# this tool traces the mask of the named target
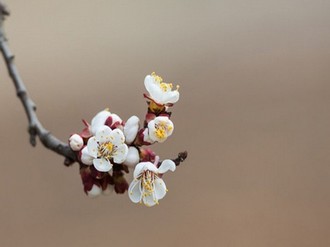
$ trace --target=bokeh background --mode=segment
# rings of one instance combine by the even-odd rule
[[[179,151],[189,150],[189,158],[175,173],[166,174],[165,179],[169,192],[157,207],[149,208],[131,203],[126,194],[90,199],[83,192],[77,165],[68,168],[63,166],[63,158],[39,145],[35,149],[28,144],[27,120],[21,104],[18,100],[2,59],[0,63],[0,152],[1,156],[0,189],[0,247],[33,246],[68,246],[73,247],[102,246],[252,246],[300,246],[330,246],[330,37],[330,1],[318,0],[202,0],[165,0],[114,1],[110,0],[30,0],[7,0],[12,15],[6,21],[7,35],[19,69],[31,96],[38,107],[38,116],[46,128],[63,141],[72,133],[82,130],[81,118],[89,120],[99,111],[107,107],[125,119],[134,114],[143,119],[146,109],[143,81],[146,74],[155,71],[168,81],[180,84],[181,99],[173,108],[174,134],[168,141],[154,148],[162,158],[175,157]]]

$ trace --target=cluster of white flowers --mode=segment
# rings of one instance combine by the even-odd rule
[[[172,160],[166,159],[161,162],[152,150],[146,147],[154,143],[162,143],[173,133],[174,127],[173,123],[170,119],[171,114],[167,109],[179,100],[179,95],[178,86],[174,91],[172,84],[163,82],[162,78],[154,73],[150,75],[147,75],[144,81],[145,87],[149,94],[143,95],[147,100],[148,106],[148,110],[142,127],[138,116],[132,116],[125,122],[117,115],[111,112],[107,109],[100,112],[93,118],[90,124],[84,120],[85,127],[80,134],[73,134],[69,139],[69,145],[76,154],[80,165],[80,171],[85,193],[90,196],[93,197],[103,194],[108,194],[113,190],[117,193],[123,193],[128,190],[129,198],[135,203],[143,203],[148,206],[158,205],[158,201],[166,195],[167,188],[161,176],[168,170],[175,171],[176,165]],[[124,172],[129,173],[129,168],[134,168],[133,180],[129,186],[124,176]]]

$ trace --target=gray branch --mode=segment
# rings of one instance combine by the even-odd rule
[[[47,148],[65,157],[65,164],[69,165],[71,163],[77,159],[74,153],[66,143],[64,143],[51,134],[50,132],[43,127],[38,118],[36,112],[36,105],[29,96],[26,89],[25,85],[22,79],[19,74],[18,70],[14,62],[14,56],[10,50],[8,45],[3,26],[5,18],[9,13],[8,9],[2,1],[0,1],[0,49],[4,59],[7,66],[8,72],[15,86],[17,95],[21,101],[25,110],[28,120],[29,124],[28,131],[30,135],[30,142],[32,146],[35,146],[37,137],[38,137],[43,145]]]

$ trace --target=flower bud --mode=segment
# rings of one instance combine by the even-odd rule
[[[137,149],[134,147],[132,146],[128,148],[128,152],[125,162],[124,160],[124,164],[128,166],[133,167],[139,162],[140,158],[139,153]]]
[[[74,151],[78,151],[82,149],[84,143],[82,138],[81,136],[77,134],[73,134],[69,139],[69,144],[70,148]]]

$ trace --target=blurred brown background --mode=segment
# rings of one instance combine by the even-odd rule
[[[84,195],[76,164],[68,169],[62,165],[63,158],[39,145],[34,149],[28,144],[27,120],[20,102],[15,96],[15,92],[2,59],[0,63],[0,140],[1,159],[0,188],[0,247],[33,246],[80,246],[227,246],[282,246],[330,246],[330,81],[330,1],[318,0],[259,0],[167,1],[149,0],[126,1],[98,0],[35,0],[29,1],[7,0],[12,13],[6,22],[7,35],[18,66],[30,93],[38,107],[38,114],[45,127],[62,140],[83,127],[80,118],[90,119],[105,106],[125,119],[135,114],[143,118],[146,108],[143,81],[146,74],[156,70],[165,80],[180,83],[181,99],[173,108],[174,135],[165,143],[154,148],[162,158],[173,157],[181,150],[189,150],[189,159],[175,172],[164,176],[169,192],[157,207],[147,208],[130,202],[127,195],[115,195],[92,200]]]

